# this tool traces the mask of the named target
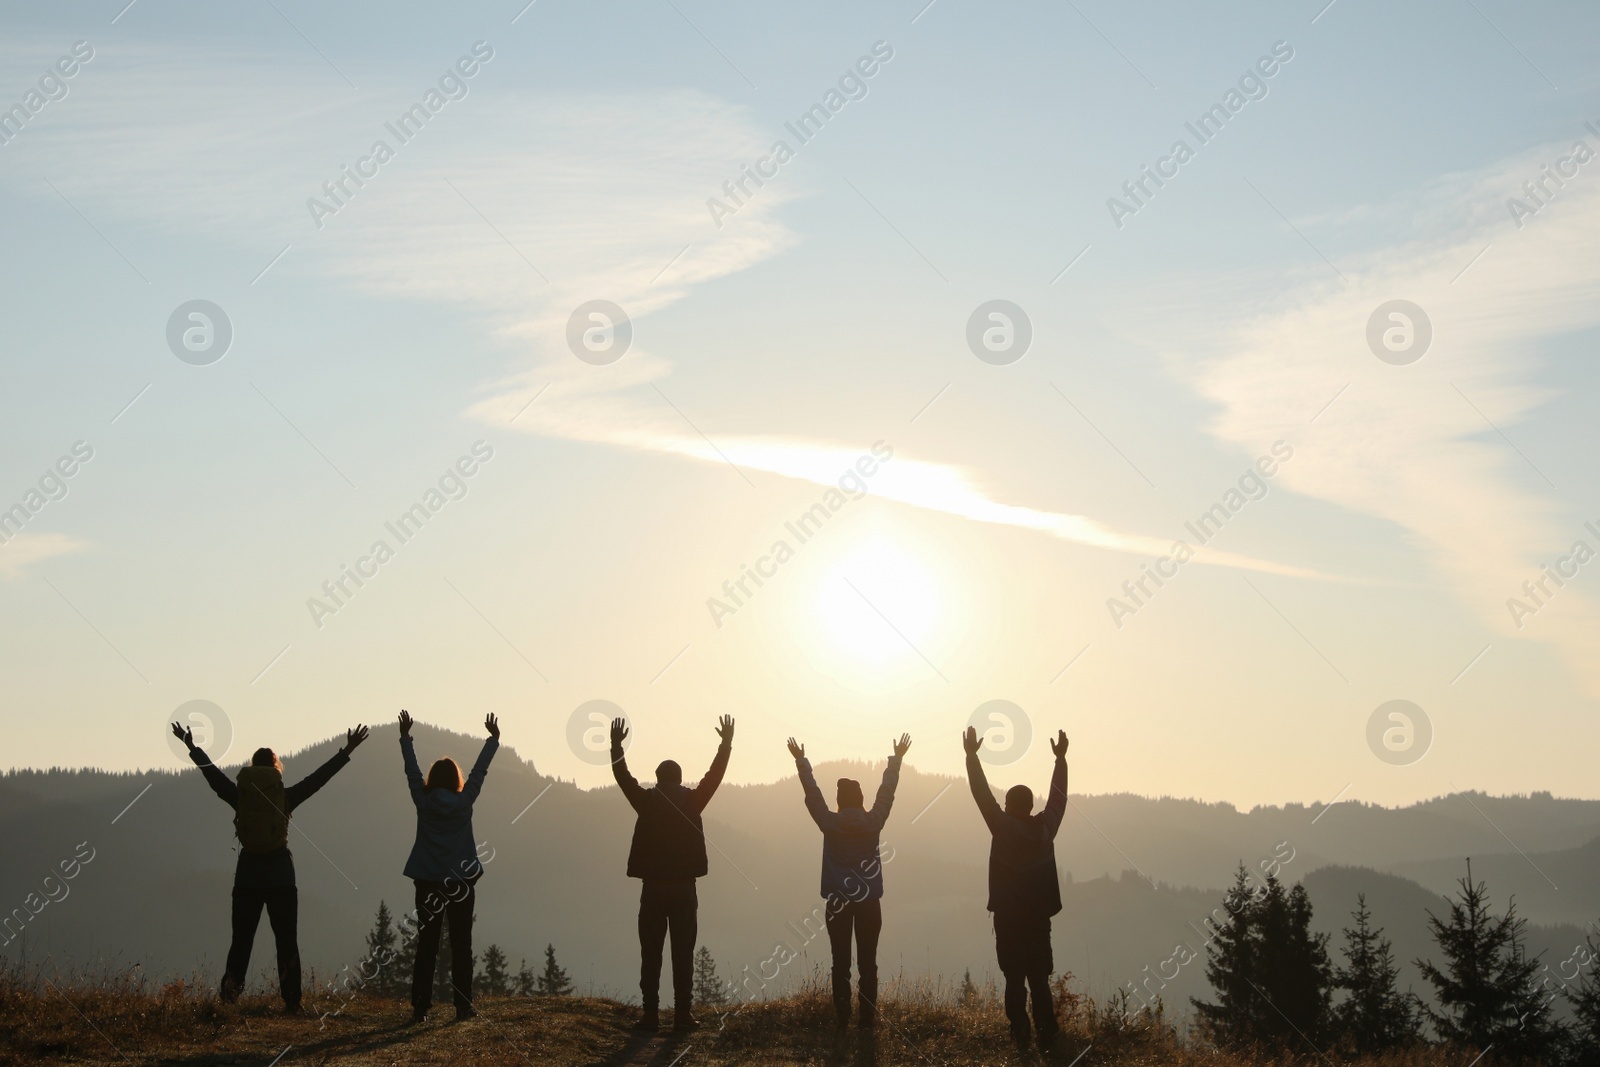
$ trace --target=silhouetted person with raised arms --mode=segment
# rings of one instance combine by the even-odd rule
[[[624,719],[614,719],[610,731],[612,769],[617,783],[637,814],[626,874],[642,880],[638,927],[641,949],[641,991],[644,1010],[639,1026],[645,1029],[659,1029],[659,990],[664,941],[670,928],[675,1030],[684,1031],[699,1025],[692,1015],[692,972],[697,933],[696,879],[708,873],[708,862],[701,814],[722,780],[730,755],[735,720],[725,714],[716,729],[721,741],[707,774],[692,788],[683,785],[681,767],[673,760],[663,760],[656,769],[656,785],[643,788],[627,769],[622,744],[629,732]]]
[[[414,719],[403,709],[399,718],[401,752],[409,790],[417,812],[416,839],[403,872],[415,885],[417,942],[411,990],[414,1023],[425,1021],[432,1002],[434,974],[442,928],[448,918],[453,998],[458,1022],[476,1016],[471,1000],[473,976],[472,939],[476,884],[483,874],[472,825],[473,806],[482,789],[490,763],[498,748],[500,731],[495,714],[487,715],[484,725],[489,735],[465,783],[456,760],[445,756],[435,761],[424,780],[410,734]]]
[[[963,739],[971,790],[991,834],[988,910],[992,912],[998,965],[1005,979],[1004,1005],[1017,1045],[1026,1046],[1029,1037],[1028,994],[1031,989],[1033,1024],[1041,1049],[1050,1049],[1059,1030],[1048,981],[1053,968],[1050,919],[1062,909],[1053,842],[1065,812],[1067,800],[1067,738],[1063,730],[1050,744],[1055,760],[1048,799],[1041,813],[1032,815],[1034,796],[1029,786],[1015,785],[1007,793],[1003,811],[989,787],[978,755],[982,742],[975,728],[969,727]]]
[[[368,728],[362,724],[347,732],[346,745],[318,769],[294,785],[284,787],[282,763],[271,748],[258,748],[234,781],[228,778],[193,741],[192,730],[173,722],[172,733],[181,740],[213,791],[234,810],[235,834],[240,846],[232,895],[232,939],[221,984],[220,1000],[233,1003],[242,992],[262,908],[266,909],[275,938],[280,990],[287,1014],[301,1011],[301,968],[297,940],[298,902],[295,869],[288,843],[288,821],[294,810],[319,790],[349,762],[351,752],[368,737]]]
[[[832,987],[837,1026],[847,1028],[850,1017],[850,980],[851,942],[854,935],[858,957],[858,1024],[866,1029],[876,1025],[877,947],[882,927],[881,899],[883,894],[879,836],[892,807],[902,760],[912,741],[905,733],[893,747],[872,810],[865,809],[861,784],[850,778],[839,778],[836,789],[838,811],[830,811],[816,781],[803,747],[790,737],[787,746],[796,763],[807,810],[823,834],[821,892],[827,903],[825,921],[832,952]]]

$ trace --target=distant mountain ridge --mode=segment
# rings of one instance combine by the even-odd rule
[[[1305,882],[1317,909],[1317,927],[1337,934],[1362,891],[1405,961],[1427,950],[1425,901],[1437,912],[1469,854],[1500,909],[1511,894],[1537,923],[1531,945],[1565,954],[1600,909],[1600,801],[1472,794],[1443,797],[1398,809],[1346,802],[1328,808],[1293,805],[1237,811],[1231,805],[1125,794],[1073,796],[1056,845],[1065,907],[1055,924],[1056,967],[1076,973],[1099,997],[1140,978],[1184,941],[1200,949],[1198,928],[1239,866],[1293,851],[1282,876]],[[96,853],[60,898],[12,929],[0,952],[13,960],[140,963],[151,974],[218,972],[225,949],[233,856],[229,813],[193,769],[180,772],[18,771],[0,776],[0,828],[10,861],[0,868],[0,909],[14,916],[48,873],[85,841]],[[515,962],[552,943],[582,989],[633,994],[637,972],[637,884],[623,876],[633,814],[614,786],[588,791],[541,774],[507,745],[497,757],[475,815],[475,830],[493,854],[481,886],[476,944],[500,943]],[[308,964],[327,974],[356,961],[379,898],[400,912],[411,908],[412,886],[399,875],[415,829],[393,725],[378,727],[347,768],[295,815],[290,833],[300,881],[302,950]],[[700,885],[702,936],[726,976],[758,967],[781,941],[802,955],[770,988],[826,962],[826,946],[796,943],[795,927],[819,902],[820,840],[793,777],[766,784],[722,786],[705,814],[712,868]],[[992,940],[984,907],[987,836],[964,781],[906,767],[884,838],[894,855],[887,865],[883,967],[952,976],[993,973]],[[484,740],[420,725],[414,730],[421,759],[448,753],[469,764]],[[860,779],[870,796],[884,765],[825,763],[816,768],[827,794],[840,774]],[[1170,1007],[1205,993],[1201,963],[1192,963],[1161,991]],[[342,737],[284,757],[290,782],[332,756]],[[696,742],[672,752],[693,779],[709,764],[713,746]],[[252,970],[269,965],[272,945],[263,923]],[[1003,772],[990,774],[997,791],[1012,784]]]

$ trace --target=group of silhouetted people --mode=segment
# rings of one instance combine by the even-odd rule
[[[675,1031],[692,1029],[692,970],[698,930],[697,880],[709,871],[702,815],[728,769],[735,720],[724,715],[716,728],[720,741],[710,767],[696,785],[685,785],[680,764],[668,759],[657,765],[655,785],[645,787],[629,772],[623,748],[629,730],[622,718],[610,728],[610,760],[617,784],[637,815],[625,873],[642,881],[638,919],[641,960],[642,1029],[659,1029],[662,954],[670,934]],[[1005,980],[1004,1003],[1014,1039],[1024,1046],[1034,1033],[1041,1048],[1051,1047],[1058,1030],[1049,982],[1053,967],[1050,924],[1062,907],[1053,845],[1067,802],[1066,734],[1051,742],[1055,766],[1045,807],[1035,815],[1033,790],[1021,784],[1009,789],[1003,807],[990,791],[979,755],[983,739],[970,727],[962,739],[971,791],[991,835],[987,910],[992,913],[998,966]],[[365,725],[349,730],[344,747],[312,774],[291,787],[283,784],[282,765],[271,748],[261,748],[231,780],[193,743],[192,732],[172,725],[215,793],[233,808],[239,849],[232,905],[232,940],[219,993],[225,1002],[240,996],[263,907],[275,934],[280,988],[287,1012],[300,1011],[301,979],[297,937],[297,892],[288,832],[290,814],[341,770],[369,733]],[[484,872],[472,827],[472,811],[498,746],[499,727],[494,714],[484,720],[489,737],[468,776],[450,757],[437,759],[423,777],[411,737],[412,717],[402,710],[399,720],[402,762],[417,816],[416,837],[403,872],[416,886],[416,949],[411,995],[414,1022],[424,1021],[432,1005],[433,980],[442,928],[449,924],[452,984],[457,1020],[474,1016],[471,936],[476,884]],[[789,738],[808,812],[823,834],[821,889],[832,956],[832,992],[837,1026],[848,1027],[852,1017],[851,974],[852,942],[857,962],[856,1023],[870,1030],[877,1022],[877,947],[882,928],[883,868],[879,839],[892,807],[909,736],[903,733],[894,748],[870,810],[859,782],[840,777],[836,789],[837,810],[829,809],[801,744]]]

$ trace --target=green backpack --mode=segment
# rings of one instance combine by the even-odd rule
[[[240,770],[237,780],[239,795],[234,822],[236,834],[244,853],[267,853],[287,846],[288,817],[286,811],[286,797],[281,772],[270,766],[246,766]]]

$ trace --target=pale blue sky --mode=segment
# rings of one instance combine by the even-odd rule
[[[1600,163],[1590,163],[1519,230],[1505,202],[1600,121],[1590,42],[1600,14],[1579,4],[1323,4],[827,5],[780,11],[700,3],[402,6],[271,3],[232,9],[141,0],[0,13],[0,103],[9,106],[80,39],[96,54],[0,153],[6,303],[0,506],[9,506],[80,439],[95,456],[0,555],[1,661],[12,765],[170,766],[160,723],[186,699],[223,706],[243,743],[296,747],[399,710],[466,731],[497,710],[512,744],[546,771],[598,785],[607,776],[566,749],[567,715],[589,698],[616,700],[654,750],[703,746],[715,714],[740,715],[736,781],[788,773],[782,738],[797,732],[822,756],[878,757],[906,729],[919,767],[956,771],[956,734],[983,701],[1004,697],[1074,737],[1074,786],[1260,803],[1351,796],[1396,803],[1462,787],[1593,795],[1596,605],[1587,569],[1518,631],[1504,602],[1600,517],[1592,456]],[[1193,564],[1119,629],[1105,601],[1281,438],[1296,455]],[[895,450],[877,481],[720,629],[705,605],[878,440]],[[495,459],[320,630],[305,604],[480,439]],[[305,204],[479,40],[494,58],[320,231]],[[881,40],[894,57],[738,214],[716,227],[705,204]],[[1140,212],[1117,229],[1105,204],[1280,41],[1294,56]],[[580,363],[562,340],[569,313],[591,298],[616,301],[633,317],[633,348],[610,367]],[[1434,747],[1420,763],[1390,767],[1367,750],[1367,717],[1391,698],[1415,700],[1434,722]],[[1391,367],[1366,349],[1366,316],[1396,297],[1422,304],[1436,335],[1421,362]],[[990,367],[966,349],[968,314],[996,297],[1025,308],[1035,339],[1019,363]],[[221,362],[191,367],[166,348],[168,315],[196,297],[224,307],[235,337]],[[1042,746],[1015,770],[1043,774]]]

